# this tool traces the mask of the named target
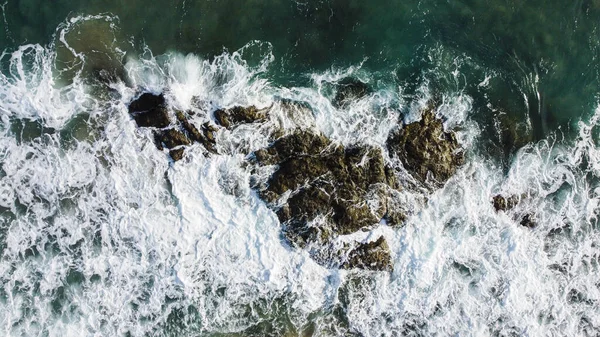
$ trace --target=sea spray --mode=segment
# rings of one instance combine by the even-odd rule
[[[183,160],[174,163],[154,146],[150,131],[137,128],[126,107],[141,91],[164,92],[170,108],[195,111],[194,124],[212,120],[211,111],[236,105],[277,106],[283,98],[305,103],[315,118],[287,119],[282,112],[278,117],[282,125],[315,129],[343,144],[364,143],[382,146],[393,124],[404,118],[418,120],[418,97],[404,96],[396,84],[383,85],[342,111],[330,103],[335,93],[326,87],[341,79],[327,72],[314,74],[311,86],[287,88],[271,84],[265,72],[273,56],[267,51],[258,66],[248,64],[239,53],[225,53],[210,61],[196,56],[173,53],[129,59],[125,65],[126,79],[110,84],[111,94],[98,98],[89,93],[93,80],[84,76],[65,85],[55,82],[53,46],[26,45],[2,56],[10,71],[1,76],[0,179],[0,249],[0,321],[5,335],[185,335],[366,335],[596,335],[600,325],[597,248],[600,243],[597,225],[598,185],[598,150],[592,137],[600,111],[587,123],[580,122],[580,136],[570,143],[556,135],[517,150],[507,174],[497,162],[474,150],[482,136],[469,95],[459,91],[446,93],[437,114],[447,119],[446,128],[457,128],[468,162],[441,188],[432,192],[405,189],[406,200],[419,200],[403,228],[381,226],[372,233],[358,233],[356,239],[385,235],[392,253],[394,272],[345,271],[320,267],[305,251],[292,248],[282,240],[278,219],[250,187],[254,174],[245,165],[246,153],[267,146],[270,126],[251,125],[218,132],[221,155],[205,156],[199,145],[189,147]],[[523,195],[522,203],[514,209],[497,213],[491,202],[497,193]],[[73,134],[60,132],[81,114],[93,135],[64,141]],[[29,119],[42,126],[39,134],[24,138],[13,126]],[[521,214],[531,214],[538,224],[532,229],[519,225]],[[360,70],[351,69],[331,72],[351,75]],[[431,98],[424,85],[421,98]]]

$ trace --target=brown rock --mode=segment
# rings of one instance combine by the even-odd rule
[[[137,99],[130,103],[129,108],[129,113],[132,114],[138,126],[143,127],[151,127],[162,128],[167,127],[170,123],[168,112],[165,106],[164,95],[154,95],[150,93],[144,93]]]
[[[501,195],[497,195],[493,197],[493,205],[496,211],[505,211],[509,210],[513,208],[518,204],[519,200],[518,196],[513,195],[509,197],[505,197]]]
[[[268,181],[267,187],[259,192],[260,197],[272,204],[287,192],[291,192],[286,204],[275,211],[284,228],[286,238],[294,246],[303,247],[310,243],[326,246],[331,235],[345,235],[378,224],[382,218],[382,214],[375,212],[367,205],[366,198],[373,187],[379,185],[396,184],[393,172],[385,166],[381,149],[367,146],[360,146],[349,148],[334,144],[324,136],[304,131],[300,131],[277,140],[270,147],[254,152],[256,162],[260,165],[279,165]],[[329,266],[335,260],[339,261],[340,256],[317,257],[318,262]],[[368,256],[365,250],[361,256],[358,251],[352,254],[353,261],[359,261],[362,255]],[[382,263],[367,268],[380,270],[385,263]],[[394,220],[400,221],[401,217],[397,215]],[[322,218],[317,223],[313,222],[318,217]],[[385,194],[382,198],[390,196]]]
[[[433,179],[438,186],[442,184],[452,176],[460,165],[464,164],[464,157],[454,133],[444,131],[442,121],[436,118],[433,107],[429,107],[423,114],[422,119],[418,122],[411,123],[392,133],[387,141],[387,146],[390,153],[396,155],[402,162],[406,169],[422,182],[426,182],[429,174]]]
[[[160,143],[157,143],[157,147],[162,148],[162,145],[169,149],[179,146],[184,145],[189,145],[190,141],[184,133],[175,129],[169,129],[165,130],[161,130],[156,132],[155,139]]]
[[[356,268],[379,271],[393,271],[393,266],[391,260],[391,256],[388,244],[383,236],[381,236],[375,241],[367,243],[359,243],[358,247],[350,251],[348,254],[347,260],[342,263],[341,268],[348,269],[352,269]]]
[[[220,109],[215,111],[214,115],[216,120],[218,124],[224,127],[229,129],[234,127],[240,124],[248,123],[261,122],[267,120],[267,109],[258,109],[254,106],[244,107],[236,106],[229,109]]]
[[[171,157],[174,161],[177,161],[183,158],[184,150],[183,148],[176,148],[178,149],[173,149],[169,151],[169,153]]]

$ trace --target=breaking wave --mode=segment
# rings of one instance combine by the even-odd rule
[[[314,129],[343,144],[384,145],[390,131],[399,120],[418,120],[420,107],[433,96],[426,81],[414,96],[405,95],[401,86],[387,82],[359,66],[306,75],[312,84],[305,87],[280,87],[269,81],[268,69],[274,58],[269,43],[255,41],[235,52],[220,55],[211,60],[174,52],[154,57],[150,50],[126,60],[123,80],[97,80],[90,54],[70,46],[68,32],[87,24],[118,24],[109,16],[75,18],[57,28],[56,42],[46,46],[28,45],[3,53],[0,80],[0,322],[5,335],[130,335],[246,335],[301,336],[492,335],[571,336],[600,334],[600,234],[598,227],[600,156],[596,135],[600,122],[600,107],[590,121],[579,123],[579,135],[573,140],[564,139],[559,132],[515,152],[508,170],[476,147],[486,135],[478,125],[470,97],[460,90],[444,94],[437,113],[446,119],[446,127],[455,129],[467,151],[467,163],[440,189],[424,198],[423,191],[404,190],[407,200],[413,200],[411,214],[403,228],[379,227],[371,233],[359,233],[362,239],[383,234],[389,243],[394,265],[394,272],[326,269],[312,260],[307,252],[289,247],[282,238],[278,219],[250,187],[255,174],[245,164],[246,153],[269,145],[269,126]],[[128,103],[143,91],[164,92],[170,108],[195,111],[191,121],[198,124],[211,120],[214,109],[239,105],[272,107],[268,126],[251,124],[217,132],[220,155],[205,156],[199,144],[190,146],[183,161],[171,162],[166,154],[155,149],[150,132],[137,128],[127,110]],[[331,104],[336,81],[352,75],[375,86],[376,90],[341,110]],[[498,193],[521,196],[521,202],[512,211],[496,212],[490,200]],[[285,114],[284,100],[300,101],[308,108],[293,115]],[[519,225],[522,214],[532,214],[538,226],[532,229]],[[124,53],[117,47],[108,51],[109,61]],[[70,57],[65,69],[64,54]]]

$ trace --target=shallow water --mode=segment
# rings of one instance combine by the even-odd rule
[[[398,335],[531,336],[599,335],[600,331],[600,234],[597,220],[600,197],[600,151],[597,145],[600,110],[597,106],[598,5],[595,1],[561,2],[439,2],[398,3],[249,1],[242,7],[230,1],[185,1],[160,4],[103,1],[94,3],[18,1],[4,3],[0,89],[0,328],[3,335],[204,336],[394,336]],[[382,146],[396,122],[418,120],[420,107],[433,97],[441,103],[437,111],[467,151],[467,163],[440,189],[429,195],[417,190],[402,191],[412,208],[406,224],[401,229],[384,226],[340,240],[374,239],[383,234],[391,247],[394,269],[391,273],[326,269],[313,261],[307,252],[290,247],[282,240],[279,220],[250,187],[252,180],[262,179],[244,165],[245,153],[268,145],[269,124],[314,129],[343,144],[367,144]],[[249,125],[218,133],[219,156],[205,157],[199,144],[188,149],[184,160],[174,163],[154,147],[151,132],[136,127],[126,107],[141,91],[164,92],[171,108],[195,110],[194,124],[210,120],[213,109],[238,105],[275,106],[268,126]],[[337,81],[350,75],[372,85],[374,92],[341,110],[331,104]],[[524,195],[523,201],[512,211],[496,213],[490,201],[498,193]],[[284,99],[299,100],[309,106],[312,114],[290,118],[277,106]],[[531,230],[518,224],[523,214],[533,214],[538,226]],[[524,143],[508,141],[504,130],[514,124]]]

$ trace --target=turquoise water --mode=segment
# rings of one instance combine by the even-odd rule
[[[278,64],[270,68],[272,79],[287,85],[303,81],[302,75],[317,70],[355,65],[365,60],[364,66],[368,71],[388,74],[406,86],[409,95],[411,86],[417,86],[428,69],[446,67],[433,82],[443,90],[462,89],[473,96],[483,114],[493,113],[485,108],[488,102],[496,108],[520,116],[527,116],[540,128],[535,130],[538,138],[559,125],[568,125],[582,116],[590,116],[596,101],[599,74],[600,4],[596,1],[453,1],[289,1],[281,0],[251,1],[162,1],[149,4],[145,1],[7,1],[3,8],[5,23],[0,39],[0,46],[13,47],[27,42],[47,44],[51,40],[57,26],[69,17],[110,12],[119,18],[117,39],[120,47],[131,53],[139,53],[146,44],[157,55],[169,50],[211,57],[219,54],[224,50],[235,51],[253,40],[270,42]],[[483,79],[485,73],[498,73],[485,93],[477,86]],[[462,78],[455,79],[449,75],[454,68],[459,68]],[[432,59],[432,49],[440,50],[436,59]]]
[[[84,336],[490,336],[597,336],[600,332],[600,234],[598,227],[600,152],[598,148],[600,73],[600,0],[465,1],[360,1],[216,0],[126,1],[8,0],[1,4],[0,65],[0,336]],[[274,118],[287,127],[313,129],[340,143],[383,146],[391,128],[400,120],[417,120],[423,102],[435,100],[446,127],[456,132],[468,162],[439,191],[402,190],[410,210],[404,227],[377,226],[372,232],[358,233],[360,240],[384,235],[390,246],[395,271],[389,273],[329,270],[317,264],[305,253],[283,243],[278,219],[250,187],[250,182],[262,178],[245,163],[245,154],[269,144],[269,125],[218,131],[219,155],[205,156],[199,147],[189,148],[183,161],[173,163],[153,146],[151,133],[136,127],[126,107],[142,91],[164,92],[171,109],[194,110],[197,126],[211,119],[213,109],[238,105],[272,106]],[[371,94],[341,108],[331,104],[337,82],[348,76],[359,78],[372,89]],[[489,200],[498,193],[526,196],[516,210],[495,212]],[[311,116],[283,116],[279,104],[287,99],[308,105]],[[522,214],[533,214],[539,225],[532,230],[519,225]]]

